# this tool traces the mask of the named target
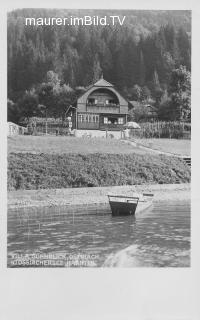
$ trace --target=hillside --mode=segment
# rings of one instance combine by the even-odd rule
[[[82,86],[86,87],[100,77],[102,71],[106,80],[114,84],[126,95],[128,90],[136,84],[149,89],[152,95],[155,95],[155,87],[167,88],[169,84],[170,74],[173,68],[183,65],[190,71],[190,45],[191,11],[141,11],[93,10],[21,9],[8,13],[8,97],[15,102],[21,98],[24,92],[44,81],[47,71],[52,70],[57,73],[62,82],[68,84],[72,87]],[[91,15],[104,16],[116,14],[121,16],[126,15],[126,23],[122,26],[68,26],[25,26],[24,17],[61,17]]]
[[[8,190],[29,189],[47,189],[77,187],[86,187],[124,185],[176,183],[185,183],[190,181],[190,168],[183,160],[176,157],[155,154],[149,150],[144,150],[115,139],[95,139],[62,137],[34,136],[19,136],[8,139]],[[176,150],[178,153],[179,140],[173,142],[173,146],[176,145]],[[168,141],[168,147],[172,142]]]

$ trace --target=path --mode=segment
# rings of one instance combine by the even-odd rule
[[[166,152],[156,149],[155,149],[151,147],[146,146],[139,142],[134,140],[135,139],[129,140],[124,140],[123,138],[123,142],[124,142],[135,147],[137,147],[144,150],[153,152],[159,154],[164,154],[164,155],[177,157],[183,159],[191,168],[191,157],[187,155],[182,155],[170,152]]]

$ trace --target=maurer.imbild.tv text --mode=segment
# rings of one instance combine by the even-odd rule
[[[30,18],[25,18],[25,25],[28,26],[45,26],[50,25],[48,26],[57,25],[64,25],[69,26],[80,25],[84,26],[95,25],[109,26],[110,25],[117,25],[117,24],[121,26],[125,23],[126,16],[113,15],[100,17],[101,16],[86,16],[88,15],[81,17],[76,17],[72,16],[65,18],[54,17],[50,17],[40,18],[42,17],[37,18],[33,18],[29,17]]]

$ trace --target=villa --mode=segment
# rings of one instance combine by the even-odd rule
[[[125,125],[127,121],[128,109],[128,101],[123,98],[120,93],[116,90],[112,84],[103,79],[102,77],[77,99],[76,110],[73,114],[72,118],[73,128],[76,128],[78,136],[86,134],[94,135],[99,136],[105,136],[105,133],[113,134],[115,136],[121,136]]]

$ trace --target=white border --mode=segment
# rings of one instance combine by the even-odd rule
[[[94,320],[98,319],[119,320],[133,319],[160,320],[200,320],[200,307],[198,302],[200,294],[200,266],[199,262],[200,252],[198,243],[200,230],[199,209],[200,194],[199,187],[200,176],[198,156],[199,142],[198,129],[200,121],[200,83],[199,79],[200,39],[200,6],[198,1],[178,0],[170,0],[166,2],[156,1],[117,1],[57,1],[44,1],[35,0],[31,2],[17,0],[19,1],[5,1],[1,6],[1,22],[0,29],[1,35],[0,58],[0,103],[1,107],[0,128],[1,145],[0,160],[1,176],[0,203],[1,207],[0,238],[0,319],[4,320],[19,319],[25,320],[56,319],[67,319],[71,320],[80,319]],[[7,48],[6,39],[6,11],[22,7],[63,8],[133,9],[192,10],[192,267],[168,269],[164,268],[102,269],[6,269],[6,152],[6,84],[7,80],[6,65],[6,52]]]

